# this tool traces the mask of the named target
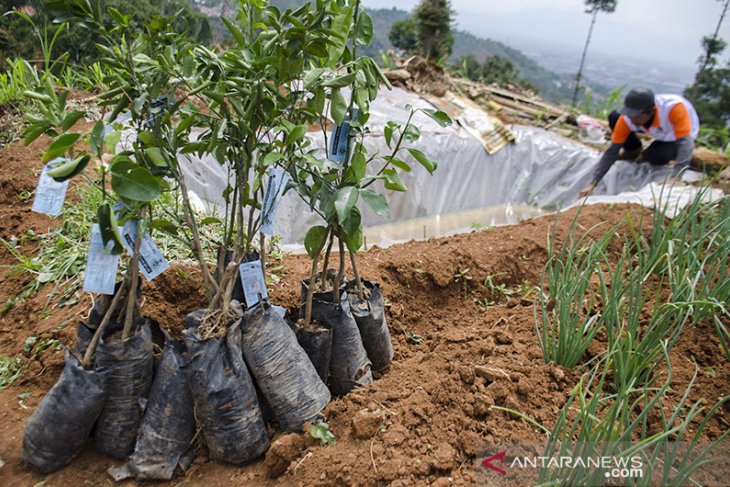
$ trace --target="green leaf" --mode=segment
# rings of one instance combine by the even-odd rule
[[[372,39],[373,35],[373,24],[372,20],[366,11],[362,10],[358,17],[355,30],[355,34],[356,42],[362,45],[369,45]]]
[[[178,227],[173,223],[168,220],[162,219],[155,219],[150,223],[150,228],[162,231],[171,235],[177,235]]]
[[[393,169],[388,168],[383,171],[383,176],[385,177],[384,188],[396,191],[403,192],[407,191],[407,187],[405,186],[397,172]]]
[[[417,126],[409,123],[406,127],[404,134],[404,138],[409,142],[416,142],[420,137],[420,131]]]
[[[104,148],[107,152],[112,153],[116,152],[116,148],[120,141],[122,133],[118,130],[113,130],[109,132],[104,140]]]
[[[434,161],[428,158],[427,156],[417,149],[409,148],[408,150],[413,157],[431,174],[437,169],[438,164]]]
[[[317,256],[318,250],[320,253],[328,232],[327,228],[323,226],[316,226],[309,229],[309,230],[305,236],[304,243],[305,248],[310,258],[314,259]]]
[[[190,78],[194,75],[195,63],[194,58],[190,55],[186,55],[183,60],[183,76],[186,78]]]
[[[307,125],[298,125],[293,128],[286,138],[286,146],[290,146],[302,139],[305,135],[307,131]]]
[[[304,78],[304,85],[305,89],[309,89],[314,83],[320,79],[322,75],[327,69],[321,68],[317,68],[315,69],[309,70],[306,74]]]
[[[263,161],[263,165],[267,167],[283,159],[285,157],[282,153],[275,151],[271,152],[270,152],[264,157]]]
[[[347,186],[337,190],[334,202],[335,210],[338,217],[338,221],[342,224],[346,221],[350,214],[351,209],[355,206],[358,198],[359,192],[357,188],[353,186]]]
[[[365,189],[360,192],[361,197],[368,207],[377,215],[386,217],[390,217],[389,206],[387,200],[384,195],[379,194],[369,189]]]
[[[115,192],[121,196],[132,201],[145,202],[149,202],[153,201],[159,197],[161,193],[161,188],[156,178],[151,174],[149,170],[135,163],[128,159],[121,159],[111,165],[109,170],[112,174],[111,185]]]
[[[44,124],[42,125],[30,125],[26,130],[24,134],[24,144],[29,145],[41,135],[45,133],[47,129],[49,129],[51,125]]]
[[[137,134],[137,139],[147,146],[153,146],[157,145],[157,140],[155,136],[150,132],[146,131],[142,131]]]
[[[160,148],[158,147],[150,147],[145,149],[144,150],[145,156],[154,166],[159,167],[167,167],[168,164]]]
[[[446,127],[452,124],[452,121],[448,114],[444,112],[431,109],[422,109],[423,112],[435,121],[442,127]]]
[[[350,167],[351,168],[355,179],[354,183],[358,183],[366,176],[366,171],[367,161],[365,155],[362,150],[359,150],[354,153],[351,160]]]
[[[350,85],[354,82],[356,77],[356,73],[348,73],[348,74],[336,77],[323,83],[322,82],[322,86],[334,88],[342,88]]]
[[[339,89],[332,90],[331,111],[331,115],[334,122],[338,125],[342,125],[344,121],[347,109],[347,104],[342,94]]]
[[[354,253],[360,249],[363,243],[363,239],[362,218],[359,210],[357,207],[353,207],[351,214],[344,225],[342,225],[343,233],[342,237],[349,250]]]
[[[62,134],[55,138],[46,152],[43,157],[42,162],[45,163],[57,157],[61,156],[79,140],[81,134],[77,133],[71,133],[67,134]]]
[[[110,241],[114,243],[111,253],[116,254],[120,254],[123,249],[121,233],[120,233],[114,213],[111,209],[110,205],[107,203],[100,206],[97,211],[97,217],[101,235],[105,248]]]
[[[203,225],[220,224],[222,223],[220,219],[213,217],[206,217],[201,220],[200,224]]]
[[[90,155],[83,155],[75,159],[52,169],[48,171],[48,175],[58,182],[62,182],[67,180],[78,174],[84,170],[91,158]]]
[[[132,107],[133,111],[139,114],[142,110],[143,109],[147,99],[147,95],[148,94],[144,93],[143,94],[136,98],[133,103]]]
[[[91,148],[94,153],[100,156],[103,152],[104,142],[103,136],[105,125],[103,121],[99,120],[93,127],[91,135],[89,139],[89,143]]]
[[[241,30],[234,24],[230,20],[223,16],[219,17],[224,23],[236,41],[241,47],[245,46],[245,41],[244,36]]]
[[[387,155],[384,159],[391,163],[394,166],[404,171],[405,172],[410,172],[411,168],[406,162],[394,157],[388,156]]]
[[[66,115],[66,116],[62,122],[61,127],[63,131],[67,131],[80,119],[85,116],[85,112],[81,111],[74,111]]]
[[[394,122],[392,121],[388,121],[385,126],[384,129],[384,134],[387,146],[391,149],[391,143],[393,134],[395,129],[398,125]]]

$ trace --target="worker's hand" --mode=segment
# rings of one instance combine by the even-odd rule
[[[595,188],[595,184],[591,183],[591,184],[582,190],[579,194],[578,199],[582,199],[586,197],[591,195]]]

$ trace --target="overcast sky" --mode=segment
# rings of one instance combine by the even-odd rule
[[[701,51],[700,43],[702,36],[713,33],[720,15],[723,3],[717,0],[618,0],[616,11],[611,14],[599,13],[588,52],[623,53],[638,59],[652,59],[662,64],[694,68]],[[492,38],[517,47],[536,44],[544,46],[554,45],[581,51],[590,25],[590,15],[585,13],[583,0],[451,0],[458,28],[482,37]],[[365,6],[373,8],[397,8],[410,11],[419,0],[401,0],[397,2],[382,0],[364,0]],[[730,42],[730,18],[726,18],[720,32],[721,37]],[[730,54],[726,50],[724,60]]]

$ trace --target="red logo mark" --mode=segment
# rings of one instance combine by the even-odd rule
[[[495,471],[501,475],[505,475],[508,473],[501,468],[497,466],[490,463],[495,460],[499,460],[499,465],[504,465],[504,460],[506,453],[504,451],[483,460],[482,462],[482,466],[486,467]]]

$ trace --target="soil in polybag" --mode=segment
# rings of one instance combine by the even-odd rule
[[[108,371],[102,369],[85,370],[68,350],[65,355],[65,367],[57,382],[46,395],[31,416],[26,424],[23,441],[22,458],[33,470],[42,473],[49,473],[67,466],[82,450],[94,424],[103,409],[106,398],[106,384]]]
[[[372,383],[371,363],[367,356],[357,325],[350,309],[347,293],[343,292],[340,298],[340,303],[336,304],[328,301],[313,300],[312,309],[312,319],[319,322],[332,329],[332,352],[328,385],[333,394],[338,395],[346,394],[356,387]]]
[[[115,458],[125,459],[133,452],[142,414],[142,400],[148,396],[153,374],[153,349],[151,337],[150,320],[145,320],[135,335],[124,341],[119,338],[120,332],[102,338],[96,353],[96,366],[109,369],[109,376],[107,382],[108,397],[103,411],[98,421],[95,434],[97,451]]]
[[[249,309],[240,322],[243,356],[260,389],[273,411],[274,416],[283,431],[301,431],[304,423],[314,421],[330,399],[330,392],[320,378],[307,355],[298,343],[294,334],[287,323],[265,303]]]
[[[138,480],[170,480],[177,467],[182,473],[187,469],[193,456],[192,443],[195,432],[195,421],[192,397],[183,368],[182,343],[174,341],[168,338],[164,347],[162,358],[152,385],[133,454],[124,466],[109,471],[117,481],[133,476]]]
[[[304,327],[301,322],[291,325],[299,344],[309,358],[321,380],[326,384],[328,380],[332,354],[332,329],[315,322],[310,323],[308,327]]]
[[[355,280],[348,282],[347,294],[352,312],[358,327],[368,357],[372,363],[372,370],[381,374],[391,364],[394,354],[389,330],[385,319],[383,299],[379,285],[365,280],[361,281],[364,288],[364,297],[358,297]]]
[[[317,283],[314,290],[313,295],[314,300],[334,302],[332,290],[337,272],[335,269],[328,269],[325,274],[326,282],[323,291],[321,286],[322,272],[317,274]],[[309,284],[309,279],[303,279],[301,283],[300,312],[300,317],[304,317],[304,310]],[[341,295],[345,290],[346,285],[344,275],[339,287]]]
[[[239,326],[232,326],[226,337],[203,339],[196,333],[197,326],[190,326],[183,332],[187,350],[187,359],[185,369],[193,398],[195,414],[208,449],[210,458],[238,465],[253,461],[268,449],[269,441],[258,400],[252,379],[243,360],[241,348],[241,330]],[[186,322],[191,324],[192,319],[188,316]]]

